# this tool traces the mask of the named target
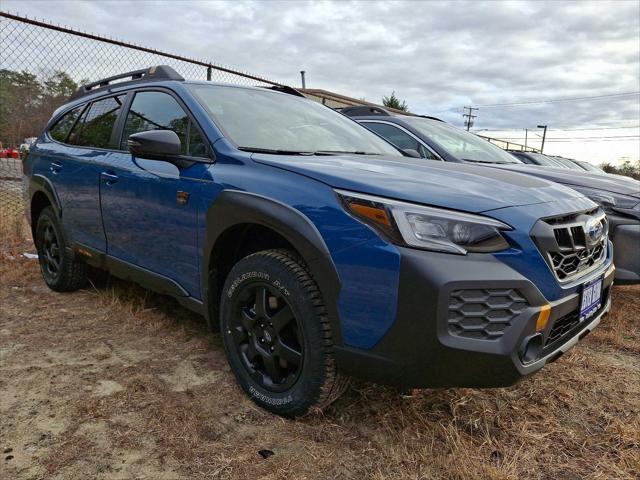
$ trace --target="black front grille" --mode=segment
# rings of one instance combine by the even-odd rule
[[[592,267],[604,258],[605,250],[605,246],[603,242],[591,248],[582,247],[568,251],[551,252],[549,253],[553,268],[556,275],[560,280],[564,280]]]
[[[608,223],[603,211],[598,209],[588,211],[557,217],[543,219],[537,223],[532,232],[532,237],[559,281],[568,281],[587,273],[606,260],[608,237]],[[586,230],[588,225],[590,229],[595,226],[601,227],[601,235],[591,235]]]
[[[452,335],[467,338],[486,340],[495,340],[500,338],[511,324],[512,320],[522,312],[529,305],[525,298],[515,289],[470,289],[466,290],[458,290],[451,292],[449,302],[448,330]]]
[[[575,311],[556,320],[545,343],[545,345],[551,344],[563,337],[567,333],[571,331],[574,327],[580,323],[579,316],[579,311]]]
[[[555,320],[548,336],[545,342],[545,348],[553,345],[563,339],[570,337],[572,332],[581,324],[580,319],[580,308],[578,308],[566,315]],[[602,305],[598,311],[586,321],[587,323],[600,314],[605,307],[608,301],[609,287],[603,290],[602,301]]]

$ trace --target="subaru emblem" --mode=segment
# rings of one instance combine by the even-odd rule
[[[603,224],[601,220],[595,218],[591,218],[585,222],[585,232],[587,236],[592,243],[596,242],[602,237],[604,230]]]

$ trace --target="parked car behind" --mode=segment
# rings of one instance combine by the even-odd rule
[[[27,154],[29,151],[31,145],[36,141],[37,137],[27,137],[26,139],[25,137],[23,142],[20,146],[19,151],[23,156]]]
[[[547,168],[542,166],[526,165],[509,153],[471,133],[464,131],[432,117],[396,116],[376,107],[366,116],[361,116],[362,110],[356,110],[355,120],[401,148],[409,148],[418,151],[424,159],[473,163],[510,170],[560,183],[583,193],[601,206],[609,217],[611,237],[614,244],[614,262],[617,268],[616,281],[628,283],[640,283],[640,194],[640,182],[626,177],[571,170],[567,168]],[[518,153],[519,158],[527,157],[538,160],[540,165],[548,157],[533,153]],[[343,112],[351,117],[352,111],[344,108]]]
[[[586,170],[579,165],[569,160],[558,157],[554,157],[534,152],[526,152],[515,150],[507,150],[507,151],[526,164],[565,169],[582,171]]]
[[[1,143],[0,144],[0,158],[10,158],[15,159],[20,158],[20,155],[18,150],[14,148],[10,147],[3,147]]]
[[[606,172],[599,167],[588,162],[579,160],[571,159],[566,159],[578,165],[584,169],[592,173],[603,174],[607,174]]]
[[[512,172],[400,156],[398,150],[362,126],[313,101],[273,90],[186,81],[169,67],[154,67],[83,86],[73,100],[56,111],[24,162],[26,200],[43,278],[54,291],[71,291],[84,285],[87,265],[94,265],[168,295],[204,316],[221,337],[230,366],[243,390],[261,407],[291,417],[325,405],[341,395],[349,376],[404,387],[493,387],[510,385],[559,357],[594,328],[610,307],[610,289],[614,274],[607,219],[601,208],[582,194],[559,184]],[[571,266],[587,250],[588,258]]]

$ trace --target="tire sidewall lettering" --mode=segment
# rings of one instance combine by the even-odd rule
[[[230,286],[227,293],[227,297],[231,299],[235,291],[241,284],[247,280],[264,280],[270,282],[270,276],[268,273],[257,271],[249,271],[251,272],[246,272],[234,279],[233,283]]]
[[[323,383],[325,368],[324,356],[320,339],[322,334],[318,327],[320,320],[311,299],[308,295],[304,285],[300,281],[300,272],[293,269],[297,266],[289,257],[285,258],[269,255],[270,252],[264,255],[256,254],[246,257],[236,264],[226,281],[221,297],[220,316],[221,333],[225,350],[233,371],[246,394],[255,402],[270,411],[288,416],[295,411],[303,412],[307,405],[312,405],[321,393],[319,389]],[[296,318],[304,320],[300,325],[304,344],[303,369],[296,381],[285,391],[273,391],[266,388],[254,379],[242,363],[231,336],[232,332],[227,326],[238,295],[251,283],[263,283],[273,294],[277,293],[283,298],[287,298]]]

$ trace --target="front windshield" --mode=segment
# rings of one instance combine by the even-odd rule
[[[507,152],[485,140],[473,134],[457,128],[440,121],[417,117],[405,117],[403,120],[427,137],[435,142],[451,154],[462,160],[485,163],[523,163]]]
[[[537,153],[533,153],[529,152],[528,154],[532,157],[537,161],[539,165],[551,167],[556,168],[560,168],[569,169],[570,167],[566,165],[558,159],[549,157],[545,155]]]
[[[295,96],[271,91],[215,85],[190,84],[187,86],[217,124],[221,127],[226,137],[243,150],[271,153],[311,154],[316,153],[351,153],[401,156],[400,152],[388,143],[364,127],[325,106],[312,101]]]
[[[581,166],[582,166],[588,171],[596,173],[603,173],[603,170],[587,162],[586,162],[582,161],[584,162],[579,162]]]
[[[584,171],[584,169],[570,160],[564,158],[554,157],[552,158],[557,161],[564,166],[569,169],[578,170]]]

